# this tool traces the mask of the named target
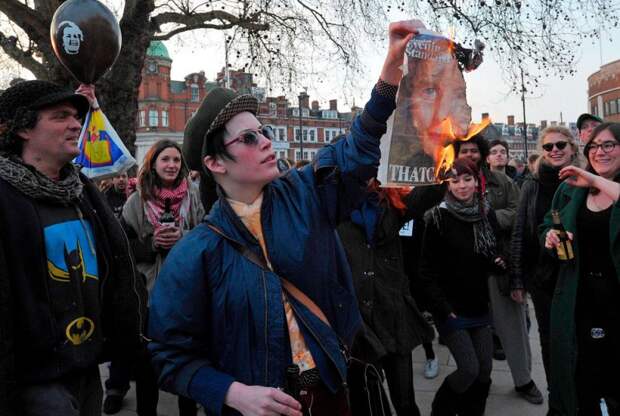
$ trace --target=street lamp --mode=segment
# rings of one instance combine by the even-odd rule
[[[300,160],[304,160],[303,151],[303,135],[302,114],[302,100],[305,96],[305,92],[300,92],[299,97],[298,95],[299,105],[299,127],[300,149]]]
[[[525,89],[524,76],[522,67],[520,67],[521,79],[521,89],[522,97],[521,97],[523,109],[523,128],[522,132],[525,149],[525,161],[527,162],[528,158],[528,154],[527,131],[526,114],[525,99]]]

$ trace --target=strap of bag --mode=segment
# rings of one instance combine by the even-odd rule
[[[280,279],[284,290],[307,308],[324,323],[330,327],[331,326],[327,318],[320,308],[306,295],[299,289],[289,281],[282,277],[276,274]],[[267,271],[273,272],[268,266],[264,257],[257,254],[246,246],[223,233],[219,228],[207,222],[207,226],[212,230],[225,239],[243,256],[250,261],[264,270]]]

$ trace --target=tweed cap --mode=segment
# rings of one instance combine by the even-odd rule
[[[28,110],[35,111],[56,104],[63,102],[70,102],[76,109],[81,118],[88,112],[90,106],[87,98],[64,87],[47,81],[37,80],[31,80],[18,83],[5,90],[0,96],[0,124],[11,123],[18,117]]]
[[[209,92],[200,105],[194,116],[188,122],[185,128],[183,146],[183,154],[191,170],[202,170],[202,159],[208,152],[210,135],[219,128],[223,126],[232,118],[236,115],[242,112],[249,112],[256,115],[258,108],[258,102],[256,98],[248,94],[240,94],[230,89],[218,87]]]

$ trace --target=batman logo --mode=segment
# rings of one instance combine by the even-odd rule
[[[66,328],[66,337],[72,344],[76,346],[81,344],[87,340],[92,334],[94,332],[95,326],[92,320],[86,317],[81,317],[72,321]]]
[[[67,250],[66,243],[64,249],[64,259],[67,270],[64,270],[48,259],[48,270],[50,277],[54,280],[62,282],[68,282],[73,278],[79,280],[77,281],[85,282],[87,278],[98,280],[97,276],[92,275],[86,272],[86,270],[83,253],[79,242],[78,240],[76,249],[70,252]]]

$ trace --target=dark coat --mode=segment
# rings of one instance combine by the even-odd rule
[[[364,227],[348,220],[337,228],[351,267],[354,285],[364,323],[364,333],[357,337],[353,352],[357,357],[376,362],[387,353],[404,355],[410,353],[412,349],[424,342],[430,342],[433,338],[433,331],[421,315],[411,294],[409,279],[404,270],[403,259],[399,231],[406,222],[412,218],[411,212],[401,213],[384,201],[381,205],[373,241],[369,243]]]
[[[0,180],[0,242],[0,415],[11,415],[10,400],[17,382],[26,375],[21,367],[27,363],[28,367],[36,366],[36,361],[55,360],[55,342],[59,342],[50,307],[47,279],[48,274],[43,231],[34,201],[3,180]],[[136,277],[126,235],[96,187],[85,176],[80,176],[84,185],[83,195],[79,203],[80,209],[92,224],[100,269],[101,312],[104,341],[103,353],[98,362],[108,361],[112,358],[130,354],[141,346],[142,328],[145,323],[146,292],[142,281]],[[23,347],[25,339],[27,347]]]
[[[588,188],[579,188],[563,183],[558,189],[553,200],[551,209],[559,210],[562,224],[566,230],[572,232],[574,236],[572,244],[575,255],[574,261],[568,262],[560,262],[557,282],[551,309],[551,354],[550,409],[556,414],[564,416],[577,416],[576,378],[575,380],[577,357],[575,311],[577,299],[577,287],[580,276],[579,249],[580,242],[576,220],[580,209],[586,202]],[[619,280],[620,280],[620,200],[613,205],[611,214],[609,232],[608,236],[601,236],[609,239],[611,257]],[[540,242],[543,247],[547,232],[552,228],[551,214],[547,213],[544,223],[540,227]]]
[[[487,280],[490,274],[497,269],[494,264],[494,259],[474,252],[474,224],[455,217],[442,203],[437,207],[438,223],[434,221],[430,211],[425,216],[425,230],[419,268],[419,279],[426,295],[429,308],[439,328],[452,312],[459,317],[476,318],[483,317],[489,313],[488,303],[489,299]],[[498,226],[495,214],[491,209],[487,215],[493,231],[497,232]]]
[[[555,282],[556,265],[547,252],[539,243],[538,236],[538,228],[540,224],[537,220],[537,207],[541,185],[538,176],[531,176],[522,184],[519,205],[511,239],[510,248],[510,289],[525,289],[531,285],[543,286],[547,287]]]

